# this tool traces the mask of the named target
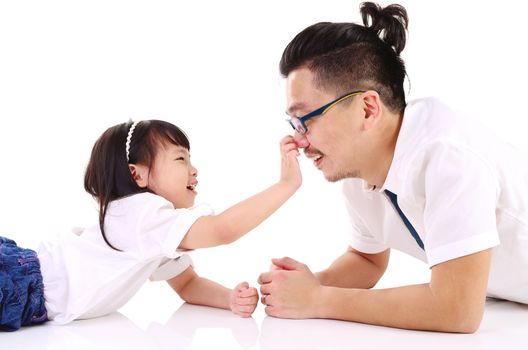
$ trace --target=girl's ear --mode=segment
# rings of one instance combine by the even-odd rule
[[[129,169],[133,178],[136,183],[140,188],[144,188],[147,187],[148,183],[148,170],[144,165],[129,164]]]

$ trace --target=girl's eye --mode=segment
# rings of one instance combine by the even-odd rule
[[[185,161],[185,158],[183,157],[179,157],[174,160],[178,160]]]

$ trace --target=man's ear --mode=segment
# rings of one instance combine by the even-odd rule
[[[367,91],[361,95],[363,103],[364,117],[364,129],[367,130],[372,128],[376,126],[376,124],[380,121],[382,114],[381,101],[378,93],[374,91]]]
[[[144,188],[147,187],[148,183],[148,171],[147,167],[143,166],[144,165],[129,164],[129,169],[131,173],[132,177],[136,183],[140,188]]]

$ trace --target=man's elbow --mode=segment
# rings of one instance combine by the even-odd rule
[[[482,317],[481,319],[476,319],[468,320],[466,319],[454,322],[452,322],[450,327],[449,332],[457,333],[470,334],[474,333],[479,329],[481,322]]]
[[[457,305],[448,309],[450,310],[444,319],[444,326],[447,332],[472,334],[476,332],[479,328],[483,318],[484,308],[484,303],[481,305]]]

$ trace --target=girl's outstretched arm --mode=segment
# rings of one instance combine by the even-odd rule
[[[297,158],[299,154],[298,147],[292,136],[287,136],[280,141],[281,155],[281,176],[278,182],[265,190],[231,207],[217,215],[201,217],[193,224],[180,244],[179,249],[192,249],[216,246],[233,242],[254,228],[267,218],[291,197],[301,185],[302,178]]]
[[[257,305],[258,301],[258,293],[256,289],[249,286],[247,282],[240,283],[235,288],[231,290],[217,283],[201,277],[197,275],[193,268],[189,267],[181,274],[167,281],[172,288],[177,292],[182,299],[189,303],[193,304],[209,306],[231,310],[236,314],[243,317],[250,317]]]

